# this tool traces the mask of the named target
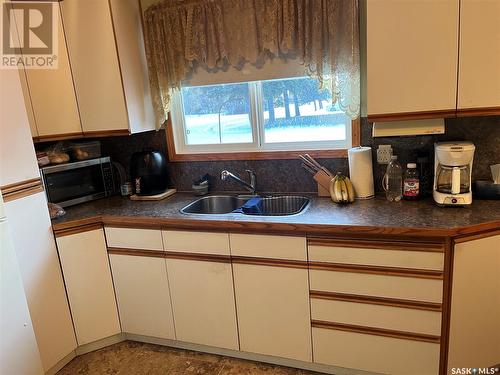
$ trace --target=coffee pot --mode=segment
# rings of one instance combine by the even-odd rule
[[[472,204],[471,180],[472,174],[472,166],[475,147],[471,142],[444,142],[435,144],[435,159],[433,197],[436,203],[440,205],[449,205],[462,206]]]

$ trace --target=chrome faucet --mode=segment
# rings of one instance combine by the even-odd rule
[[[253,194],[255,194],[256,190],[256,174],[251,170],[247,170],[245,171],[249,174],[250,182],[249,184],[236,175],[224,169],[221,173],[221,181],[225,181],[230,178],[238,182],[242,185]]]

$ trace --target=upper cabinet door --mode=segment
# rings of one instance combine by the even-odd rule
[[[124,90],[129,117],[129,125],[131,133],[146,131],[155,129],[155,121],[150,90],[146,58],[145,51],[141,11],[139,1],[135,0],[110,0],[111,10],[113,19]]]
[[[496,107],[496,113],[500,113],[500,0],[461,0],[460,29],[459,83],[458,110]]]
[[[439,117],[454,115],[456,106],[459,6],[458,0],[423,1],[419,0],[369,0],[367,4],[367,101],[368,117],[374,120],[411,117],[418,113],[422,116]]]
[[[0,186],[9,185],[41,177],[38,167],[31,137],[25,105],[24,104],[19,72],[15,70],[0,69]]]
[[[83,130],[85,132],[119,130],[124,130],[128,132],[129,126],[127,113],[114,32],[110,10],[108,1],[96,0],[66,0],[61,3],[63,21],[67,44],[80,111]]]
[[[30,116],[30,121],[36,125],[37,134],[40,139],[46,138],[51,136],[72,135],[80,135],[82,131],[77,103],[68,56],[62,23],[60,17],[57,19],[58,25],[58,65],[57,69],[25,69],[25,75],[27,86],[25,92],[25,99],[28,109],[28,115],[32,105],[33,116]]]

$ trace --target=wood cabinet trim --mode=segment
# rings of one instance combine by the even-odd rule
[[[165,258],[165,252],[163,251],[153,250],[137,249],[121,248],[113,247],[109,247],[107,248],[108,254],[109,254],[136,256],[146,257],[161,258]]]
[[[408,120],[433,119],[431,118],[447,118],[456,117],[456,108],[451,109],[428,111],[409,112],[391,113],[368,114],[367,118],[370,123],[377,122]]]
[[[369,304],[395,307],[430,311],[441,312],[442,308],[440,303],[427,302],[423,301],[407,300],[385,297],[381,297],[351,294],[335,292],[329,292],[310,290],[310,299],[316,299],[333,300],[349,302]]]
[[[304,269],[308,269],[308,261],[290,260],[286,259],[266,258],[260,257],[238,256],[231,256],[232,263],[239,264],[257,265],[277,267],[291,268]]]
[[[26,180],[15,183],[2,186],[0,188],[4,201],[5,202],[9,202],[18,199],[44,191],[41,178],[35,178],[33,179]]]
[[[307,242],[308,246],[321,246],[326,247],[333,246],[354,248],[375,249],[391,250],[410,251],[435,252],[444,252],[444,245],[441,243],[420,243],[399,241],[369,240],[330,239],[325,238],[308,238]]]
[[[500,107],[480,107],[476,108],[461,108],[457,109],[457,117],[479,116],[491,116],[500,115]]]
[[[86,138],[106,137],[111,136],[125,136],[130,135],[130,131],[127,129],[120,129],[116,130],[111,130],[93,131],[73,133],[58,134],[44,135],[39,135],[33,138],[33,142],[37,143],[38,142],[55,141],[71,139]]]
[[[454,244],[462,243],[493,236],[500,235],[500,229],[495,230],[483,232],[471,235],[466,235],[457,237],[453,239]]]
[[[336,271],[342,272],[363,273],[380,275],[430,279],[434,279],[443,280],[443,272],[439,271],[419,269],[412,269],[392,267],[350,264],[331,263],[323,262],[309,261],[309,269],[315,270]]]
[[[439,344],[442,340],[439,336],[394,330],[364,326],[324,321],[312,320],[311,327],[318,328],[336,330],[381,336],[402,339],[419,341]]]
[[[170,259],[190,260],[197,261],[213,262],[224,263],[231,263],[231,257],[227,255],[207,254],[180,252],[165,251],[165,258]]]
[[[56,238],[67,236],[79,233],[90,231],[97,229],[101,229],[103,228],[102,224],[98,222],[99,223],[92,223],[83,225],[76,227],[65,229],[55,231],[54,234]]]
[[[428,228],[392,228],[361,226],[326,225],[316,224],[298,224],[267,222],[248,222],[205,220],[185,218],[164,218],[140,216],[136,217],[118,216],[93,216],[81,219],[53,223],[54,232],[82,225],[83,223],[98,222],[106,226],[129,228],[159,229],[172,230],[215,232],[244,233],[251,234],[255,233],[288,236],[305,236],[313,238],[329,238],[333,237],[353,240],[370,238],[374,241],[384,241],[388,238],[398,241],[412,241],[421,244],[432,242],[437,243],[441,240],[444,244],[445,238],[491,232],[497,230],[500,225],[500,221],[496,220],[468,226],[448,229]]]

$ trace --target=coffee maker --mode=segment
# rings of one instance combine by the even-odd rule
[[[435,144],[434,180],[433,193],[433,198],[438,205],[455,206],[471,205],[472,201],[471,180],[473,159],[475,147],[471,142],[444,142]]]

